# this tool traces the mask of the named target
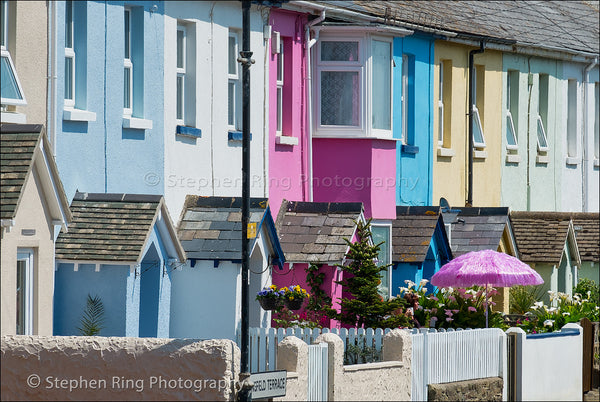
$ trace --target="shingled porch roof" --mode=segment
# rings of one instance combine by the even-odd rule
[[[181,262],[186,260],[185,253],[178,240],[162,195],[86,193],[77,192],[71,204],[71,210],[73,214],[73,220],[68,233],[62,233],[58,238],[56,244],[56,259],[64,261],[99,261],[105,263],[138,263],[142,260],[145,247],[150,237],[153,228],[157,221],[161,222],[163,242],[170,242],[171,246],[166,249]]]
[[[283,200],[276,222],[277,229],[281,245],[286,256],[286,261],[294,263],[321,263],[330,264],[342,262],[348,247],[344,239],[351,240],[356,230],[356,222],[363,218],[363,205],[359,202],[336,203],[318,202],[300,202]]]
[[[580,256],[570,213],[544,212],[520,211],[512,211],[510,217],[518,246],[521,260],[530,263],[542,263],[559,264],[562,256],[565,245],[567,242],[570,251],[575,260],[580,264]]]
[[[440,224],[442,229],[443,235],[447,242],[443,219],[441,215],[439,206],[396,206],[396,219],[392,221],[392,262],[423,262],[425,259],[437,226]]]
[[[242,258],[242,230],[241,215],[242,197],[208,197],[193,195],[187,195],[178,226],[178,235],[182,245],[192,263],[196,260],[226,260],[241,262]],[[282,265],[285,259],[275,231],[275,224],[266,198],[250,198],[250,223],[257,223],[256,234],[264,227],[267,234],[266,239],[271,248],[271,255],[273,264]]]

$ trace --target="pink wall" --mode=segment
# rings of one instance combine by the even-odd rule
[[[329,202],[363,202],[366,218],[385,219],[395,219],[396,153],[396,146],[395,141],[370,139],[349,139],[313,138],[313,175],[314,201]]]
[[[285,264],[284,269],[280,270],[276,268],[273,269],[272,281],[278,288],[293,285],[299,285],[310,293],[311,289],[306,282],[306,273],[307,263],[298,263],[293,265],[293,269],[290,271],[290,264]],[[321,287],[333,301],[333,308],[339,311],[339,300],[342,296],[342,286],[334,282],[341,280],[343,272],[339,271],[335,266],[329,265],[323,265],[319,272],[325,273],[324,281]],[[340,328],[341,326],[338,320],[326,319],[324,326],[330,328]],[[304,312],[304,309],[297,311],[298,314]]]
[[[308,201],[307,162],[307,139],[305,134],[306,120],[306,96],[303,83],[303,77],[305,73],[304,34],[304,28],[306,24],[306,15],[282,10],[272,9],[270,16],[270,22],[273,32],[278,31],[284,44],[284,71],[283,122],[282,127],[283,135],[298,138],[298,145],[288,145],[276,144],[277,112],[277,54],[272,53],[269,46],[269,184],[269,197],[271,207],[276,215],[279,210],[283,198],[294,201]]]

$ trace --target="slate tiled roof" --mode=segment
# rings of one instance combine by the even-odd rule
[[[43,125],[31,125],[27,132],[7,132],[8,126],[2,124],[2,129],[0,145],[0,195],[1,193],[0,216],[1,219],[11,219],[15,216],[22,189],[28,174],[32,168],[34,151],[42,137]]]
[[[499,246],[506,226],[509,221],[508,215],[509,211],[507,207],[461,207],[459,213],[452,223],[449,218],[444,220],[446,224],[451,223],[451,233],[450,235],[452,252],[455,258],[472,251],[476,251],[488,249],[497,250]]]
[[[61,233],[56,242],[56,260],[84,260],[136,262],[140,260],[142,251],[154,223],[163,199],[161,195],[111,194],[83,193],[77,192],[71,204],[73,220],[67,233]]]
[[[392,262],[422,262],[424,261],[438,222],[440,218],[440,207],[396,206],[396,218],[392,223]]]
[[[242,232],[241,213],[242,198],[238,197],[207,197],[187,195],[178,228],[178,236],[189,259],[231,260],[236,261],[241,261]],[[250,222],[261,222],[267,210],[267,198],[250,198]]]
[[[344,239],[351,240],[355,231],[356,223],[362,214],[363,208],[362,203],[299,202],[283,200],[277,219],[276,224],[280,242],[288,262],[340,263],[343,259],[348,246]]]
[[[395,1],[362,1],[329,1],[319,2],[333,6],[366,13],[385,18],[393,25],[419,30],[426,28],[440,29],[454,34],[486,37],[509,41],[522,45],[578,52],[599,53],[599,1],[518,1],[510,0],[488,1]]]
[[[600,213],[570,213],[573,222],[577,243],[582,261],[589,261],[600,262]]]
[[[543,212],[513,211],[509,214],[520,255],[520,259],[525,262],[545,262],[555,264],[559,264],[567,237],[570,220],[570,213]]]

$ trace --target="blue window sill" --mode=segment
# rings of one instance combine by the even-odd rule
[[[415,146],[403,144],[401,148],[401,152],[403,153],[410,154],[417,154],[419,151],[419,147],[417,146]]]
[[[243,137],[243,133],[240,131],[229,131],[228,134],[228,140],[231,141],[242,141]],[[250,140],[252,140],[252,133],[250,133]]]
[[[196,138],[201,138],[201,129],[197,129],[199,128],[185,126],[177,125],[176,128],[176,134]]]

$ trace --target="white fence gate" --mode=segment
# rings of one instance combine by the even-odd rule
[[[506,365],[506,334],[498,328],[490,328],[488,329],[458,330],[437,331],[433,329],[412,330],[412,337],[413,348],[412,355],[412,401],[427,401],[427,385],[491,377],[501,377],[505,379]]]
[[[327,401],[328,393],[328,347],[327,343],[320,343],[320,344],[308,346],[308,379],[307,384],[308,388],[307,397],[307,401]]]

